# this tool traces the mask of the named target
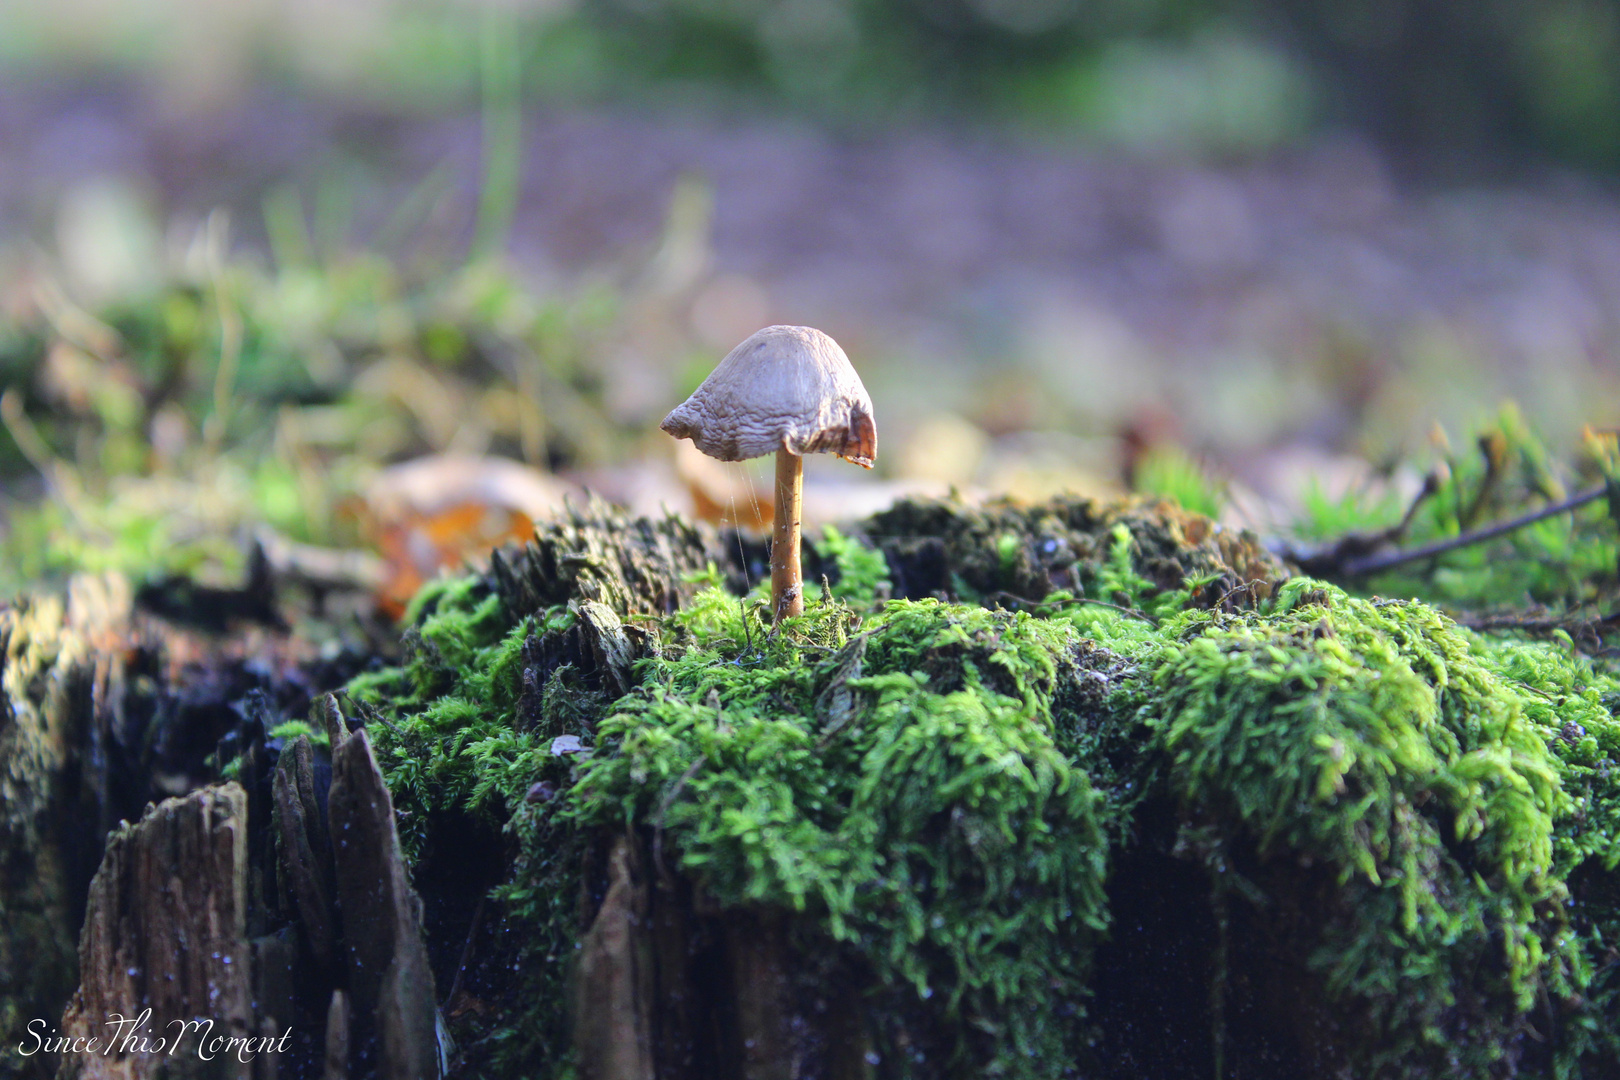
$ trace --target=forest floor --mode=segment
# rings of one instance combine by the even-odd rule
[[[1557,440],[1620,419],[1620,200],[1602,184],[1569,174],[1535,174],[1508,182],[1437,188],[1401,180],[1398,165],[1356,140],[1328,138],[1255,160],[1198,165],[970,126],[836,132],[765,115],[535,108],[524,117],[507,247],[518,266],[542,285],[594,280],[623,285],[680,232],[677,273],[691,278],[680,330],[689,347],[722,351],[753,327],[772,320],[823,325],[864,361],[876,393],[893,390],[889,430],[902,433],[939,409],[959,412],[992,433],[1057,429],[1109,436],[1132,424],[1164,432],[1266,487],[1269,452],[1288,444],[1381,457],[1412,448],[1437,420],[1457,436],[1505,397],[1517,400],[1535,425]],[[0,250],[14,267],[32,240],[74,265],[96,257],[72,215],[93,214],[109,184],[129,197],[153,230],[229,208],[235,244],[268,253],[277,243],[265,210],[292,191],[306,208],[318,251],[382,250],[408,268],[455,265],[472,234],[483,181],[478,113],[420,116],[263,89],[185,103],[138,83],[16,80],[0,85]],[[639,354],[614,361],[621,385],[669,358]],[[658,406],[626,388],[624,410],[649,416]]]

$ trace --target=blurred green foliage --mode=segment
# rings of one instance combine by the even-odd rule
[[[1226,500],[1220,485],[1200,463],[1175,444],[1162,444],[1146,453],[1137,468],[1133,487],[1139,493],[1160,496],[1175,502],[1185,509],[1211,517],[1218,517]]]
[[[355,256],[316,263],[290,258],[271,271],[248,259],[215,260],[199,275],[158,276],[143,294],[87,310],[49,284],[36,288],[20,319],[0,319],[0,383],[7,387],[0,431],[0,492],[42,479],[41,498],[18,498],[0,530],[0,588],[8,590],[82,569],[122,571],[138,580],[177,572],[217,584],[239,580],[249,539],[261,527],[298,542],[349,547],[359,540],[355,503],[379,466],[421,454],[451,450],[494,452],[548,466],[601,462],[633,436],[602,411],[599,355],[618,326],[621,294],[588,288],[539,296],[494,262],[480,261],[415,280],[387,260]]]
[[[1131,144],[1238,150],[1267,146],[1302,131],[1310,120],[1350,124],[1383,137],[1425,164],[1487,165],[1481,158],[1518,148],[1609,168],[1620,163],[1620,5],[1611,0],[1496,0],[1480,4],[1401,0],[1359,5],[1312,0],[792,0],[592,0],[580,10],[603,34],[604,55],[630,81],[683,81],[770,88],[791,101],[871,108],[966,106],[1061,121]]]
[[[502,99],[516,89],[553,101],[688,99],[723,106],[772,104],[852,121],[939,116],[1008,118],[1139,146],[1231,152],[1263,149],[1322,125],[1350,126],[1379,135],[1414,161],[1479,170],[1526,151],[1606,169],[1620,164],[1620,4],[1612,0],[1491,0],[1475,4],[1409,0],[1343,5],[1323,0],[671,0],[590,0],[523,7],[486,6],[475,14],[446,0],[375,0],[321,24],[318,34],[293,0],[273,0],[237,17],[212,16],[195,0],[98,5],[93,19],[73,0],[61,4],[0,6],[0,71],[112,68],[150,73],[197,90],[222,81],[270,78],[408,108]]]

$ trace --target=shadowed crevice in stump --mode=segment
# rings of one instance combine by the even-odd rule
[[[653,1011],[657,1008],[646,880],[632,869],[632,844],[622,836],[613,843],[607,858],[607,890],[582,942],[578,963],[575,1032],[580,1080],[652,1080],[655,1074],[651,1031]]]
[[[594,910],[588,911],[574,978],[574,1036],[580,1080],[791,1080],[814,1077],[830,1080],[865,1080],[873,1075],[869,1018],[862,1015],[861,996],[866,983],[833,956],[826,941],[795,942],[790,913],[769,908],[723,909],[682,876],[657,874],[645,836],[609,836],[590,854],[594,867],[587,871],[586,901],[595,900]]]
[[[302,927],[305,940],[318,968],[325,974],[334,971],[337,931],[334,914],[333,860],[327,822],[328,794],[331,770],[328,765],[323,784],[316,776],[314,746],[302,735],[282,752],[273,774],[274,815],[273,826],[279,849],[279,878]]]

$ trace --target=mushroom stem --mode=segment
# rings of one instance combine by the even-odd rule
[[[803,475],[802,457],[785,449],[779,449],[776,454],[776,467],[773,541],[771,549],[772,598],[773,622],[779,624],[784,618],[803,614],[803,598],[801,562],[801,526]]]

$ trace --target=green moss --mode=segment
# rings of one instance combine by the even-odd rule
[[[563,709],[525,708],[523,650],[563,639],[579,620],[565,606],[514,621],[506,615],[499,596],[480,578],[471,576],[429,583],[412,604],[404,665],[356,677],[348,691],[369,719],[375,749],[396,806],[401,843],[413,863],[429,855],[434,844],[460,844],[464,816],[505,831],[517,855],[511,873],[492,895],[505,906],[511,980],[506,1008],[494,1018],[470,1011],[451,1025],[458,1044],[497,1075],[559,1076],[568,1059],[567,970],[578,931],[576,909],[581,839],[524,803],[530,786],[545,779],[560,787],[570,783],[570,762],[549,752],[556,735],[589,733]],[[552,673],[552,688],[575,687],[575,700],[589,694],[573,681],[570,668]],[[418,889],[432,889],[436,883],[418,881]]]
[[[1212,517],[1218,517],[1226,500],[1221,484],[1211,477],[1202,465],[1174,443],[1165,443],[1150,450],[1144,455],[1136,470],[1134,488],[1142,494],[1166,498],[1189,511]]]
[[[502,617],[500,599],[473,576],[438,587],[419,607],[420,624],[406,633],[407,659],[404,666],[361,675],[349,683],[350,696],[388,720],[376,729],[375,748],[396,802],[414,811],[400,835],[408,853],[419,854],[433,815],[463,810],[503,824],[531,785],[545,775],[566,775],[548,749],[552,737],[571,732],[521,724],[516,713],[522,693],[523,650],[530,639],[567,632],[577,619],[567,608],[555,608],[510,624]]]
[[[1518,692],[1524,714],[1551,751],[1568,809],[1555,820],[1553,832],[1553,874],[1569,889],[1572,930],[1581,941],[1574,981],[1578,992],[1565,999],[1562,1029],[1551,1072],[1560,1077],[1583,1075],[1581,1070],[1620,1060],[1620,974],[1620,838],[1620,724],[1612,711],[1620,701],[1620,682],[1564,643],[1515,641],[1474,636],[1473,643],[1483,665]]]
[[[819,549],[823,557],[831,558],[838,571],[838,580],[832,584],[833,595],[858,609],[865,610],[889,596],[892,586],[887,563],[882,554],[851,538],[830,525],[825,527]]]
[[[887,556],[898,595],[932,596],[994,606],[1029,607],[1061,590],[1097,601],[1168,612],[1188,601],[1207,605],[1223,598],[1249,604],[1287,573],[1252,534],[1224,528],[1207,518],[1165,502],[1137,499],[1108,504],[1063,495],[1045,503],[1023,505],[1002,501],[971,507],[949,500],[906,500],[862,523],[862,536]],[[1255,581],[1265,586],[1258,594],[1251,589]]]
[[[1241,892],[1240,866],[1276,881],[1269,868],[1291,863],[1304,881],[1311,866],[1325,866],[1338,889],[1320,911],[1320,931],[1307,960],[1332,998],[1355,1013],[1370,1035],[1361,1068],[1424,1076],[1445,1066],[1481,1076],[1513,1050],[1539,1001],[1577,999],[1586,977],[1587,959],[1567,917],[1565,876],[1573,863],[1599,853],[1613,865],[1612,840],[1582,840],[1569,829],[1579,808],[1570,788],[1576,753],[1597,757],[1601,743],[1560,754],[1557,721],[1543,700],[1562,676],[1574,693],[1575,676],[1526,646],[1499,644],[1487,650],[1422,603],[1361,600],[1298,578],[1260,612],[1225,615],[1193,611],[1167,624],[1146,710],[1169,759],[1171,785],[1189,821],[1203,827],[1203,851]],[[1588,718],[1606,739],[1615,726],[1590,688],[1581,696]]]
[[[301,736],[309,738],[313,745],[324,747],[329,746],[329,735],[324,731],[318,732],[305,720],[290,720],[274,727],[268,731],[267,738],[271,740],[280,740],[289,744]],[[227,770],[232,767],[227,765]]]
[[[1591,618],[1594,611],[1611,611],[1620,600],[1620,537],[1606,499],[1557,515],[1485,542],[1468,545],[1427,561],[1408,564],[1350,584],[1371,593],[1419,597],[1454,611],[1522,613],[1529,606],[1545,608],[1541,614]],[[1589,433],[1585,446],[1567,462],[1556,460],[1513,405],[1507,405],[1458,452],[1443,444],[1434,448],[1427,466],[1431,491],[1421,499],[1400,542],[1404,547],[1436,542],[1531,512],[1620,473],[1620,452],[1614,435]],[[1400,521],[1408,506],[1387,488],[1380,492],[1352,490],[1335,501],[1311,492],[1294,531],[1305,540],[1330,543],[1350,534],[1374,535]]]
[[[859,956],[889,989],[899,988],[956,1034],[950,1060],[1001,1075],[1051,1075],[1081,998],[1091,946],[1106,924],[1104,819],[1110,811],[1066,746],[1052,709],[1079,643],[1070,627],[1029,617],[929,601],[891,603],[872,619],[860,620],[842,605],[819,605],[774,636],[725,594],[710,591],[670,622],[685,650],[646,667],[643,687],[600,724],[597,750],[571,795],[571,817],[584,827],[652,826],[665,832],[684,869],[724,906],[762,904],[799,912],[831,941]]]

